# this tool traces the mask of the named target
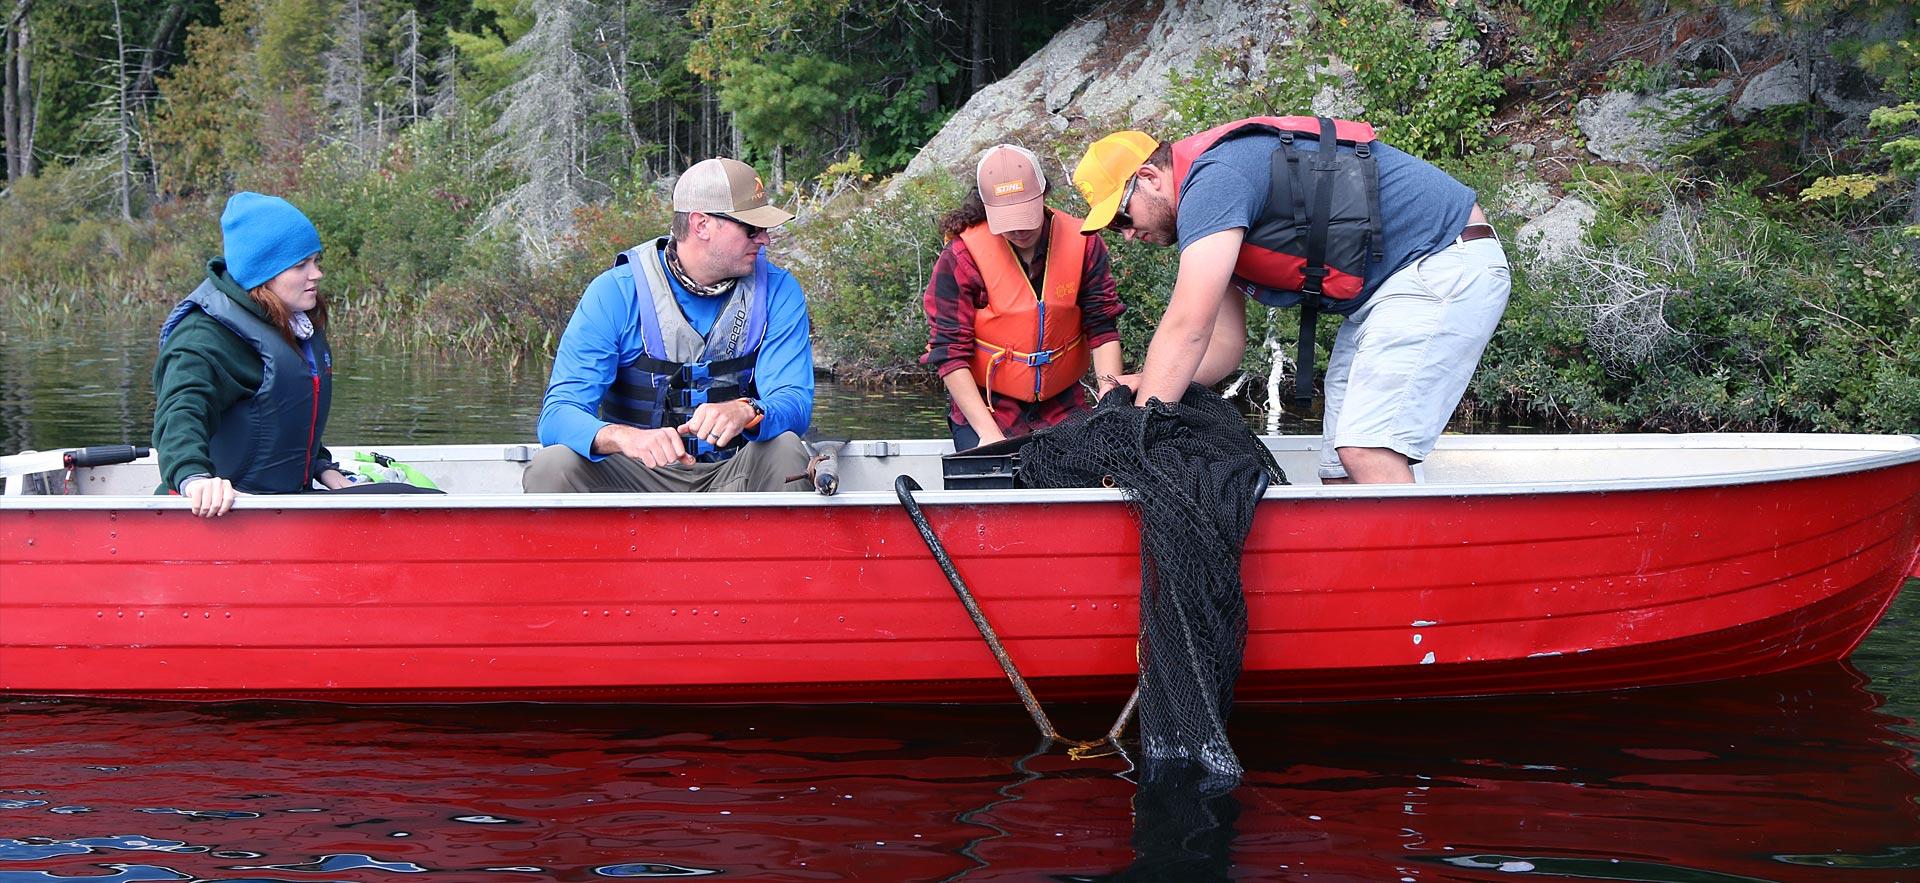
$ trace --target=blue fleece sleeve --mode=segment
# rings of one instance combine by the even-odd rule
[[[810,336],[810,320],[804,295],[795,279],[782,269],[772,268],[769,275],[768,326],[755,367],[755,384],[766,415],[759,427],[744,434],[751,440],[769,439],[788,431],[803,435],[810,425],[814,398],[813,359]]]
[[[590,282],[558,345],[538,425],[538,438],[543,445],[564,444],[592,462],[605,458],[592,452],[593,438],[606,423],[598,417],[599,406],[629,348],[638,351],[638,320],[636,299],[615,282],[616,270],[609,270]]]

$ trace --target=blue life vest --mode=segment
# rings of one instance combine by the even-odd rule
[[[667,239],[661,238],[635,247],[617,256],[614,262],[615,284],[632,285],[638,304],[644,352],[619,368],[600,405],[601,420],[644,428],[675,427],[688,422],[700,404],[758,397],[752,374],[768,324],[769,264],[763,251],[756,259],[753,273],[738,280],[706,336],[694,331],[677,303],[661,257]],[[731,457],[737,447],[717,449],[703,440],[688,439],[689,452],[702,462],[716,462]]]
[[[331,393],[331,354],[321,328],[295,350],[275,327],[247,310],[207,279],[175,307],[164,322],[160,332],[161,345],[191,310],[201,310],[253,347],[263,360],[262,384],[252,397],[237,402],[219,416],[208,450],[217,476],[229,479],[238,490],[250,493],[293,493],[310,489],[313,463],[328,417]]]

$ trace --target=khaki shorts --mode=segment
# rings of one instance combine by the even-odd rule
[[[715,463],[671,464],[651,470],[639,461],[621,454],[611,454],[598,461],[589,461],[565,445],[550,445],[538,452],[523,475],[524,493],[715,492],[807,491],[813,488],[805,475],[809,454],[799,436],[788,431],[768,440],[750,443],[729,459]],[[797,475],[799,480],[786,480]]]
[[[1319,474],[1322,479],[1348,477],[1336,453],[1339,447],[1387,448],[1417,463],[1425,459],[1453,414],[1504,311],[1511,287],[1507,258],[1497,237],[1454,243],[1397,271],[1339,328],[1324,381],[1325,404]]]

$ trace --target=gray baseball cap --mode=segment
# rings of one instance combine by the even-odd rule
[[[763,183],[752,167],[742,162],[727,158],[709,158],[693,165],[680,176],[674,188],[672,206],[674,211],[723,214],[750,225],[765,228],[777,227],[793,219],[795,215],[769,204]]]

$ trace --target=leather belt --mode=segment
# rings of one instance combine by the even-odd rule
[[[1460,243],[1489,238],[1498,238],[1494,229],[1490,224],[1468,224],[1461,232],[1455,242]]]

